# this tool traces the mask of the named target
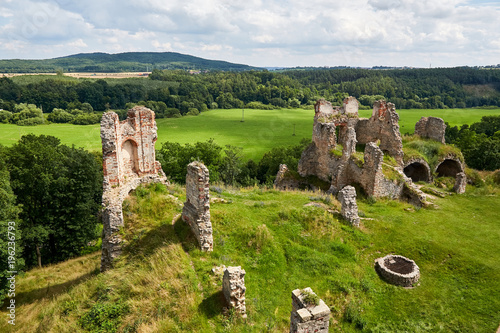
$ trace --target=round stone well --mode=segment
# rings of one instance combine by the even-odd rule
[[[389,283],[400,286],[407,287],[411,287],[418,282],[420,275],[419,268],[414,261],[399,255],[388,255],[386,256],[375,260],[375,269],[380,276]]]

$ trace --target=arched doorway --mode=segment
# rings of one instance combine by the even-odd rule
[[[463,169],[461,163],[456,160],[452,159],[445,159],[437,166],[436,171],[438,177],[453,177],[455,178],[457,173],[463,172]]]
[[[137,145],[132,140],[128,140],[123,143],[122,148],[122,161],[124,174],[138,174],[138,162]]]
[[[410,163],[405,167],[403,171],[404,171],[405,175],[412,179],[413,182],[423,181],[426,182],[430,182],[431,180],[430,173],[430,169],[428,165],[423,161],[415,161],[411,163]]]

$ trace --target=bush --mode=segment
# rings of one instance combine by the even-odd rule
[[[95,114],[80,114],[75,117],[71,122],[72,124],[79,125],[88,125],[95,124],[100,122],[101,118],[99,115],[94,113]]]
[[[47,119],[50,121],[54,123],[68,123],[72,121],[75,117],[74,115],[62,109],[55,108],[48,116]]]
[[[17,125],[22,126],[33,126],[40,125],[45,123],[45,120],[42,118],[38,118],[31,118],[20,120],[17,123]]]
[[[12,118],[12,112],[7,111],[3,110],[0,110],[0,123],[6,123],[6,124],[10,122]]]
[[[199,113],[198,109],[194,108],[189,108],[187,113],[186,114],[186,115],[190,115],[195,116],[199,115]]]

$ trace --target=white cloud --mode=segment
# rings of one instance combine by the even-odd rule
[[[4,58],[28,58],[66,55],[70,52],[174,51],[259,66],[350,65],[355,66],[390,65],[424,66],[431,61],[437,66],[497,63],[500,50],[500,5],[494,2],[477,5],[470,1],[456,0],[354,0],[347,2],[340,0],[271,0],[267,1],[257,0],[240,1],[232,0],[141,0],[91,0],[81,1],[59,0],[4,0],[0,8],[0,49]]]

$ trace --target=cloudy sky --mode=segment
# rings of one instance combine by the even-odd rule
[[[500,1],[473,0],[278,0],[6,0],[0,0],[0,59],[43,59],[85,52],[98,52],[117,53],[135,51],[178,52],[207,58],[259,66],[392,66],[445,67],[463,65],[488,65],[500,63]]]

